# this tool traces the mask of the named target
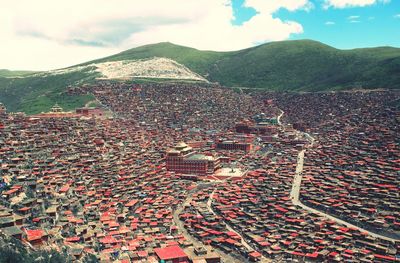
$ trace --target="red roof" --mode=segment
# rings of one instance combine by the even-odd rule
[[[65,185],[60,188],[60,192],[67,192],[69,190],[70,186],[67,184]]]
[[[249,256],[254,258],[258,258],[262,256],[261,253],[257,252],[258,251],[253,251],[253,252],[249,254]]]
[[[80,241],[80,237],[75,236],[73,237],[69,237],[65,239],[67,242],[76,242]]]
[[[135,199],[130,201],[126,204],[124,205],[127,207],[131,207],[135,205],[135,204],[139,201]]]
[[[382,255],[376,254],[374,254],[375,259],[376,258],[383,259],[391,261],[395,261],[396,259],[395,257]]]
[[[182,249],[178,246],[169,246],[171,247],[161,248],[155,248],[154,251],[161,260],[168,260],[180,258],[186,258],[188,257]]]
[[[317,253],[319,252],[315,252],[311,253],[307,253],[306,256],[306,257],[317,258],[319,254]]]
[[[38,230],[25,230],[25,231],[27,235],[27,240],[29,241],[36,240],[42,238],[43,234],[44,236],[44,231],[40,229],[36,229]]]

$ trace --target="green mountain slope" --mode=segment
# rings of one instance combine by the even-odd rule
[[[55,75],[30,75],[26,77],[8,78],[0,77],[0,102],[4,103],[9,111],[22,111],[28,114],[32,114],[39,113],[43,111],[47,111],[57,102],[65,109],[70,110],[84,105],[85,103],[94,99],[92,95],[71,96],[65,93],[66,88],[77,83],[88,83],[94,80],[95,76],[84,71],[79,71],[70,73]]]
[[[169,43],[162,43],[144,46],[128,50],[112,56],[91,62],[100,62],[133,59],[139,59],[157,56],[170,58],[186,66],[195,72],[200,74],[213,82],[218,82],[223,85],[230,86],[238,86],[276,90],[323,90],[357,88],[371,89],[376,88],[400,88],[400,48],[385,47],[347,50],[340,50],[312,40],[298,40],[296,41],[285,41],[269,43],[252,48],[231,52],[200,51],[195,49],[176,45]]]
[[[82,64],[83,65],[111,61],[129,60],[142,59],[154,57],[164,57],[169,58],[189,68],[194,72],[206,77],[209,71],[211,66],[221,59],[228,57],[236,52],[202,51],[192,48],[177,45],[167,42],[162,43],[147,45],[127,50],[112,56],[96,60]]]
[[[18,77],[25,76],[36,73],[38,72],[30,71],[12,71],[5,69],[0,69],[0,77]]]
[[[68,97],[63,93],[66,86],[95,81],[98,74],[90,70],[92,64],[105,62],[143,59],[157,57],[164,57],[172,59],[204,77],[211,82],[217,82],[225,86],[257,88],[272,90],[320,91],[358,88],[371,89],[379,88],[394,89],[400,88],[400,48],[385,47],[347,50],[340,50],[315,41],[307,40],[273,42],[244,50],[228,52],[202,51],[187,47],[166,43],[153,44],[127,50],[112,56],[92,61],[76,66],[71,67],[63,74],[36,74],[15,78],[4,78],[0,73],[0,99],[12,110],[23,110],[30,113],[46,110],[57,101],[68,110],[92,99],[89,95],[84,97]]]

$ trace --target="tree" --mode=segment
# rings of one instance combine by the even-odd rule
[[[1,234],[0,239],[0,263],[13,263],[17,262],[30,263],[63,263],[72,262],[71,258],[64,249],[61,253],[53,249],[51,250],[45,250],[31,251],[18,240],[14,238],[10,238]]]

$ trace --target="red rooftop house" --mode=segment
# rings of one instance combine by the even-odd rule
[[[156,254],[160,262],[171,263],[185,262],[189,262],[189,258],[183,250],[178,246],[169,246],[171,247],[159,248],[155,248],[154,251]]]
[[[47,242],[48,238],[48,236],[47,232],[41,229],[32,230],[26,229],[25,230],[26,236],[26,240],[33,246],[39,246],[43,245],[44,242]]]
[[[173,171],[177,173],[186,174],[205,175],[209,174],[213,174],[216,170],[220,168],[220,163],[219,158],[214,157],[196,153],[192,148],[183,142],[181,142],[171,149],[167,151],[166,160],[166,167],[168,171]]]

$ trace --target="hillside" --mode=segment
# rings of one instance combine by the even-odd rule
[[[187,79],[198,80],[204,79],[213,82],[232,87],[245,87],[281,91],[312,91],[337,90],[357,88],[372,89],[378,88],[393,89],[400,89],[400,48],[385,47],[347,50],[339,50],[319,42],[308,40],[272,42],[255,47],[238,51],[228,52],[202,51],[187,47],[166,43],[153,44],[127,50],[112,56],[92,61],[60,70],[7,77],[0,73],[0,99],[11,111],[22,110],[28,113],[34,113],[49,109],[51,105],[57,102],[67,109],[71,109],[93,99],[91,95],[81,96],[66,96],[64,93],[66,86],[93,82],[100,78],[106,78],[130,80],[139,78],[183,80]],[[159,58],[168,58],[168,63],[161,63],[162,69],[158,68],[159,62],[140,64],[140,61],[160,61]],[[105,71],[100,70],[106,65]],[[111,69],[112,74],[107,76]],[[169,66],[173,67],[167,70]]]
[[[5,69],[0,69],[0,77],[21,77],[36,73],[37,72],[31,71],[13,71]]]
[[[377,88],[400,88],[400,49],[389,47],[370,48],[349,50],[339,50],[316,41],[308,40],[289,41],[273,42],[247,49],[231,52],[202,51],[169,43],[162,43],[144,46],[128,50],[112,56],[90,62],[88,63],[154,57],[167,57],[180,63],[211,81],[227,86],[236,86],[274,90],[296,90],[311,91],[339,89],[362,88],[370,89]]]
[[[71,262],[72,259],[67,250],[58,251],[54,247],[50,247],[32,250],[18,239],[9,237],[0,232],[0,263],[9,263],[16,262],[33,263],[37,262],[56,263],[64,263]],[[95,262],[99,262],[92,254],[86,254],[80,262],[86,263]]]

